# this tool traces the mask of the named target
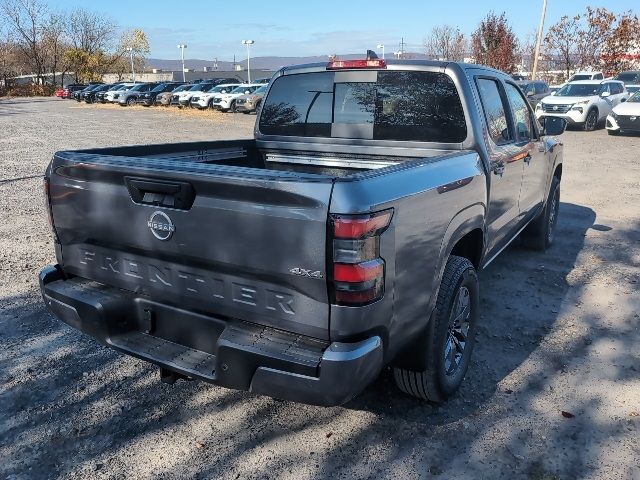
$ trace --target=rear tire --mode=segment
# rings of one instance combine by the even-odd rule
[[[456,393],[462,382],[468,369],[475,339],[479,306],[479,287],[477,275],[473,264],[466,258],[452,255],[447,261],[436,301],[436,305],[423,340],[426,370],[422,371],[413,371],[401,368],[394,368],[394,378],[399,389],[408,394],[418,398],[438,403],[443,402]]]
[[[554,175],[551,185],[548,197],[543,210],[540,213],[525,229],[522,235],[524,246],[540,251],[544,251],[550,247],[553,243],[555,234],[555,227],[557,223],[560,201],[560,179]]]

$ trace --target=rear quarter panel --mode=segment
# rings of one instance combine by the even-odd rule
[[[358,334],[364,337],[373,333],[381,335],[385,342],[385,353],[387,362],[420,330],[427,324],[439,283],[443,258],[451,248],[445,243],[453,239],[454,232],[470,218],[482,217],[485,208],[486,181],[482,164],[478,153],[465,151],[434,158],[409,162],[388,172],[374,172],[352,177],[353,181],[339,181],[335,183],[329,213],[359,213],[394,208],[391,226],[381,235],[381,255],[385,261],[385,293],[383,299],[365,307],[331,306],[330,337],[332,341],[351,339]]]

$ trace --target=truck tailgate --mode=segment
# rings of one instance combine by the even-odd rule
[[[61,263],[65,272],[138,293],[156,300],[207,313],[249,321],[323,339],[328,339],[329,308],[325,276],[326,232],[328,209],[333,183],[332,178],[315,175],[267,171],[246,168],[106,156],[64,152],[55,156],[49,171],[51,207],[55,229],[61,244]]]

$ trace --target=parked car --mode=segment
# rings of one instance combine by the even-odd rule
[[[263,78],[257,79],[252,81],[251,83],[256,84],[267,84],[270,82],[271,78],[272,77],[265,77]]]
[[[237,112],[241,112],[247,114],[257,111],[267,90],[267,85],[264,85],[249,94],[245,94],[241,95],[236,99],[236,103],[235,107]]]
[[[119,82],[111,85],[107,89],[100,91],[95,94],[95,102],[99,102],[103,104],[108,102],[107,98],[106,100],[106,95],[110,92],[116,91],[123,87],[124,83],[123,82]]]
[[[624,71],[615,76],[614,79],[621,81],[627,85],[633,85],[640,84],[640,71],[635,70],[633,71]]]
[[[109,347],[160,366],[160,379],[170,383],[184,377],[287,400],[333,406],[351,400],[390,366],[401,391],[440,403],[455,394],[467,372],[482,314],[477,271],[485,267],[520,234],[526,245],[543,250],[554,243],[558,218],[563,146],[556,138],[567,124],[563,118],[547,117],[540,126],[523,94],[510,77],[493,69],[452,62],[403,61],[371,59],[285,67],[271,81],[255,126],[255,139],[208,141],[57,152],[46,170],[44,187],[58,264],[43,268],[39,277],[43,300],[54,315]],[[509,303],[509,292],[496,292],[498,301]]]
[[[132,87],[126,91],[120,93],[118,97],[117,102],[120,106],[131,106],[136,104],[139,98],[141,98],[144,94],[149,92],[158,85],[155,81],[152,83],[139,83]]]
[[[88,91],[83,93],[82,100],[86,103],[93,103],[96,99],[96,94],[101,93],[108,91],[111,86],[112,85],[106,84],[97,87]]]
[[[110,90],[105,93],[104,98],[105,102],[113,103],[119,101],[120,95],[124,93],[130,89],[138,85],[138,83],[128,82],[122,82],[118,88]]]
[[[566,83],[577,81],[588,80],[603,80],[604,76],[603,72],[599,71],[580,71],[575,73],[568,79]]]
[[[640,133],[640,91],[636,91],[632,96],[612,109],[611,113],[607,117],[605,126],[609,135],[616,135],[622,133]]]
[[[215,83],[198,83],[193,85],[190,89],[184,90],[178,93],[172,97],[172,104],[174,104],[173,99],[174,97],[176,100],[175,104],[177,104],[180,108],[185,107],[190,105],[191,97],[197,94],[203,93],[203,91],[207,91],[212,88],[215,87]]]
[[[218,78],[209,80],[208,83],[214,83],[215,85],[230,84],[239,84],[243,82],[238,79],[239,78],[234,78],[228,77],[230,78]]]
[[[69,98],[73,98],[73,94],[77,91],[84,89],[88,85],[82,84],[70,84],[63,88],[62,98],[69,99]]]
[[[74,98],[77,102],[80,102],[84,100],[84,95],[89,92],[102,86],[104,84],[98,83],[94,83],[87,85],[84,89],[78,90],[73,94]]]
[[[227,111],[236,112],[236,99],[242,95],[246,95],[252,93],[265,84],[241,84],[229,93],[222,94],[217,94],[213,97],[212,104],[213,108],[223,111]]]
[[[237,82],[236,83],[228,84],[213,85],[210,89],[201,93],[194,93],[190,100],[190,104],[192,107],[200,109],[213,108],[213,98],[218,94],[223,94],[228,93],[242,84]]]
[[[632,94],[640,90],[640,85],[625,85],[625,87],[630,96]]]
[[[547,83],[542,81],[517,81],[518,86],[520,87],[529,101],[534,109],[536,104],[545,97],[551,94],[551,92]]]
[[[545,97],[541,102],[537,104],[535,110],[537,118],[550,117],[561,117],[567,120],[568,124],[582,127],[586,131],[593,130],[606,119],[612,109],[628,96],[623,83],[615,80],[586,80],[570,82],[566,84],[552,96]]]
[[[176,87],[180,86],[184,84],[183,82],[167,82],[165,83],[161,83],[159,84],[148,92],[138,96],[137,102],[144,106],[150,106],[155,104],[156,98],[159,94],[170,92],[176,89]]]
[[[155,101],[156,105],[160,105],[167,106],[171,104],[173,94],[176,95],[180,92],[188,89],[194,86],[191,84],[185,84],[178,87],[171,91],[158,94]]]
[[[59,98],[63,98],[64,94],[64,88],[60,88],[55,90],[54,95]]]
[[[91,84],[87,85],[83,88],[79,89],[74,92],[73,93],[73,99],[77,102],[81,102],[83,94],[100,86],[103,83],[89,83]]]

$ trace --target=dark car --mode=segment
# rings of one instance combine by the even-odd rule
[[[73,98],[74,91],[75,92],[84,89],[88,85],[84,84],[70,84],[63,88],[61,98],[70,99],[68,98]]]
[[[105,89],[96,92],[95,95],[95,102],[106,103],[107,103],[105,96],[107,92],[116,90],[120,88],[122,84],[123,83],[114,83],[116,84],[111,84]]]
[[[98,93],[106,93],[110,89],[111,85],[109,84],[104,84],[83,93],[82,98],[86,103],[93,103],[96,101]]]
[[[147,92],[138,96],[137,99],[137,103],[145,106],[149,106],[154,105],[156,100],[157,96],[163,93],[170,92],[174,90],[179,86],[184,85],[184,82],[166,82],[158,85],[154,88]]]
[[[158,82],[149,82],[147,83],[141,83],[136,85],[132,87],[128,90],[119,95],[116,101],[118,103],[122,106],[130,106],[136,104],[139,98],[141,98],[144,94],[148,93],[158,85]]]
[[[103,85],[102,83],[92,83],[85,87],[84,89],[76,91],[73,95],[75,100],[78,102],[80,102],[84,100],[84,94]]]
[[[517,81],[518,86],[519,86],[526,96],[531,106],[535,108],[538,102],[547,96],[551,94],[550,86],[545,82],[541,81]]]
[[[622,81],[626,85],[635,85],[640,84],[640,70],[635,70],[631,71],[625,71],[621,72],[613,78],[616,80]]]
[[[208,82],[214,83],[212,84],[216,85],[231,83],[242,83],[238,78],[234,78],[228,77],[230,78],[220,78],[212,79]]]

